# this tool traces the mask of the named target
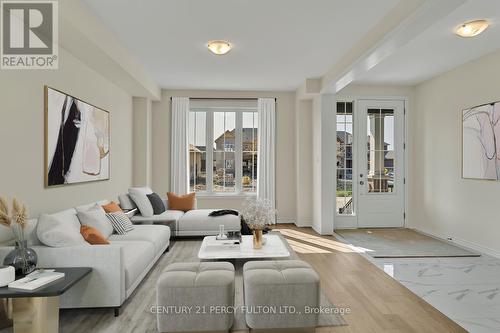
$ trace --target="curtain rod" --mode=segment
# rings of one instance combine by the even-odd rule
[[[205,98],[199,97],[189,97],[189,99],[196,100],[258,100],[258,98],[230,98],[214,97],[216,98],[209,97]],[[277,101],[277,98],[275,97],[268,97],[270,98],[274,98],[275,101]],[[170,97],[170,100],[172,100],[172,97]]]

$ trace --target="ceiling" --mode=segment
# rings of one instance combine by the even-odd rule
[[[320,77],[397,4],[398,0],[207,0],[150,0],[146,1],[128,0],[82,0],[107,26],[161,87],[173,89],[250,90],[294,90],[307,78]],[[214,39],[226,39],[234,43],[234,48],[227,56],[214,56],[205,48],[206,41]]]
[[[414,85],[445,72],[479,57],[500,49],[500,0],[469,0],[440,20],[436,22],[404,46],[396,51],[358,79],[356,83],[374,84]],[[462,38],[455,35],[453,29],[460,24],[470,20],[487,18],[491,25],[483,34],[473,38]]]

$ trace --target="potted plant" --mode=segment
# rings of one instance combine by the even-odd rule
[[[266,226],[270,225],[275,224],[276,216],[276,211],[273,207],[270,201],[266,199],[257,198],[255,199],[247,199],[245,203],[245,207],[242,213],[242,215],[249,228],[251,228],[253,232],[253,246],[256,250],[262,248],[263,234],[263,230]]]
[[[28,248],[24,233],[27,223],[27,210],[25,205],[21,203],[16,199],[13,199],[12,208],[10,210],[6,199],[4,197],[0,197],[0,224],[1,224],[11,229],[15,239],[15,249],[6,256],[4,260],[4,265],[9,265],[14,267],[16,271],[16,274],[28,274],[35,270],[37,262],[37,255],[33,249]]]

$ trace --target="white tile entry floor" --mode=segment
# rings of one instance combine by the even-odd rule
[[[470,332],[475,333],[481,333],[500,332],[500,259],[483,254],[481,257],[442,257],[420,258],[374,258],[366,253],[364,248],[358,248],[360,254],[398,281],[414,293]],[[335,237],[349,245],[349,242],[336,232]]]
[[[368,255],[364,255],[365,257],[423,299],[467,330],[475,333],[500,332],[500,260],[489,256],[458,258],[373,258]]]

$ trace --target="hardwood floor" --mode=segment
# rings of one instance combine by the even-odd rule
[[[343,326],[317,330],[317,332],[467,332],[465,330],[436,309],[421,299],[359,254],[352,251],[350,247],[340,242],[334,236],[318,236],[311,228],[299,228],[292,225],[282,224],[273,228],[282,232],[301,259],[306,261],[313,266],[320,275],[323,291],[336,306],[350,308],[350,313],[344,316],[349,326]]]
[[[331,236],[318,236],[311,228],[299,228],[292,225],[279,225],[274,228],[282,233],[300,258],[310,263],[320,275],[323,293],[339,308],[349,309],[350,313],[344,316],[348,326],[326,327],[317,328],[316,333],[337,332],[465,332],[465,330],[374,265],[350,247]],[[154,286],[162,270],[172,258],[165,254],[150,272],[131,298],[124,305],[120,317],[115,318],[110,309],[88,309],[62,310],[60,317],[60,331],[73,333],[84,332],[156,332],[155,317],[148,312],[148,301],[154,297],[155,290]],[[183,248],[180,252],[189,257],[194,255]],[[234,332],[241,333],[249,331],[239,330]],[[12,332],[7,329],[0,332]]]

